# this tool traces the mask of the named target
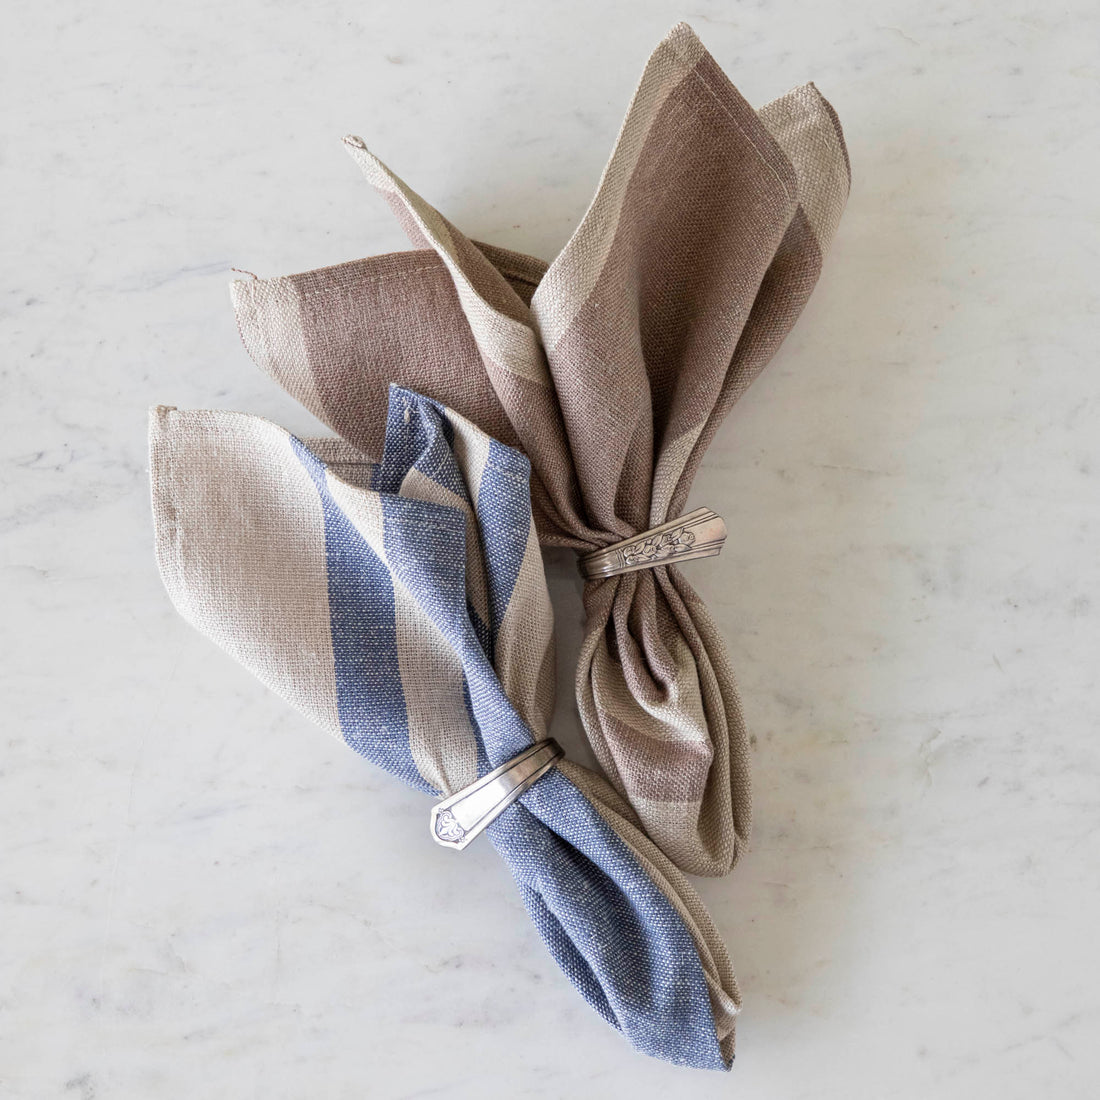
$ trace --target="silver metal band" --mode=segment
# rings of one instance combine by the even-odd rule
[[[430,824],[432,838],[442,845],[459,850],[463,849],[510,805],[553,767],[565,753],[553,738],[538,742],[509,761],[434,806],[431,811]]]
[[[581,557],[578,564],[582,575],[589,581],[687,560],[715,556],[720,553],[727,535],[727,529],[723,519],[710,509],[704,507],[632,537]]]

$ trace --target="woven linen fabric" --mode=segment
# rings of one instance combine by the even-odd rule
[[[521,448],[531,460],[533,508],[541,542],[590,552],[681,515],[703,453],[732,405],[771,358],[801,312],[816,282],[849,192],[851,170],[836,113],[810,83],[754,111],[686,25],[680,24],[660,43],[646,67],[593,200],[570,241],[552,263],[469,240],[353,137],[344,142],[374,187],[389,201],[416,250],[364,259],[298,275],[233,282],[234,305],[244,343],[256,362],[341,436],[371,454],[382,444],[385,387],[392,380],[439,399],[503,442]],[[675,566],[662,566],[585,585],[586,631],[576,670],[576,695],[583,724],[601,767],[664,853],[687,872],[711,875],[728,872],[745,847],[752,819],[747,734],[725,645],[700,598]]]
[[[448,796],[545,736],[554,697],[553,621],[530,503],[528,459],[433,400],[391,388],[382,461],[376,464],[343,440],[300,440],[266,420],[237,413],[156,408],[150,422],[151,477],[157,558],[164,582],[179,612],[289,702],[364,756],[423,792]],[[592,1006],[639,1050],[677,1064],[720,1069],[730,1067],[740,995],[723,945],[691,885],[643,832],[629,805],[597,774],[565,760],[528,790],[489,827],[487,835],[510,867],[528,911],[555,960]]]

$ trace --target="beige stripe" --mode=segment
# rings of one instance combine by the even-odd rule
[[[536,738],[545,736],[552,710],[554,697],[554,662],[546,656],[553,651],[553,609],[550,602],[536,528],[531,522],[525,553],[507,610],[498,631],[496,649],[496,671],[506,695],[533,728]]]
[[[464,417],[449,409],[447,418],[453,430],[453,449],[456,461],[463,475],[474,509],[477,509],[481,482],[491,449],[492,439],[486,433]]]
[[[480,241],[471,241],[477,248],[509,282],[520,297],[529,303],[530,296],[544,275],[548,266],[545,261],[528,255]]]
[[[850,184],[846,158],[831,112],[815,85],[810,82],[794,89],[758,110],[760,119],[792,162],[798,177],[798,197],[823,253],[827,252],[838,226],[848,195]]]
[[[547,270],[532,298],[532,310],[546,351],[551,354],[592,293],[612,247],[626,193],[651,127],[665,101],[705,53],[703,46],[686,25],[680,24],[658,45],[648,61],[633,96],[609,160],[604,169],[591,204],[569,241]]]
[[[230,283],[230,292],[240,334],[250,357],[311,412],[321,420],[326,420],[326,411],[310,368],[302,327],[299,322],[299,296],[291,277],[278,277],[267,280],[235,280]]]
[[[399,197],[425,238],[437,251],[451,273],[461,304],[483,352],[512,372],[540,385],[549,385],[549,377],[544,356],[537,337],[529,326],[491,307],[473,285],[463,267],[449,227],[438,211],[411,189],[370,152],[359,137],[349,136],[344,139],[347,148],[373,186]]]
[[[649,700],[631,691],[624,679],[621,665],[608,652],[605,632],[599,635],[600,644],[593,649],[590,674],[594,701],[600,712],[611,715],[625,726],[642,732],[651,739],[675,742],[687,740],[707,741],[707,727],[701,695],[697,664],[683,635],[675,632],[667,632],[664,640],[676,670],[675,675],[663,677],[663,691],[659,699]]]
[[[461,662],[451,645],[402,584],[394,577],[395,614],[398,660],[403,684],[412,756],[421,775],[447,796],[477,779],[477,739],[469,720],[464,693],[465,680]]]
[[[358,447],[344,439],[332,436],[300,436],[299,440],[311,453],[326,465],[337,465],[345,467],[357,466],[373,470],[378,465]]]
[[[716,748],[708,738],[695,737],[651,739],[633,727],[624,725],[605,711],[600,719],[609,750],[614,755],[622,793],[634,802],[635,796],[657,800],[692,801],[702,808]],[[720,731],[714,729],[713,734],[718,738]]]
[[[682,801],[674,801],[664,798],[648,798],[633,790],[629,790],[630,800],[653,840],[678,867],[695,870],[701,863],[700,852],[712,855],[711,864],[728,866],[732,859],[731,850],[736,843],[731,824],[727,824],[731,815],[727,809],[720,810],[714,804],[697,799]],[[721,835],[710,838],[702,834],[710,817],[709,826]],[[716,840],[719,851],[716,859],[712,854]],[[713,867],[706,873],[715,873]]]
[[[677,517],[668,515],[670,501],[705,425],[705,420],[701,420],[677,438],[663,446],[654,474],[649,526],[654,527]]]
[[[337,704],[329,608],[324,519],[315,486],[293,450],[288,433],[261,418],[211,411],[183,411],[159,406],[150,413],[151,484],[157,561],[167,590],[181,615],[257,676],[265,684],[334,735],[341,736]]]
[[[477,776],[477,742],[467,714],[464,690],[464,676],[460,660],[447,640],[393,573],[397,653],[404,691],[412,757],[421,776],[446,795],[472,782]],[[335,501],[382,562],[388,564],[384,544],[384,519],[379,494],[350,486],[329,472],[326,481]],[[419,685],[428,685],[427,690],[409,690]]]

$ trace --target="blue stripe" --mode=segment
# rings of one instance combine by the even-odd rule
[[[581,792],[557,769],[544,777],[488,828],[489,835],[513,873],[530,914],[550,952],[577,989],[602,1017],[623,1032],[637,1050],[677,1064],[717,1070],[729,1069],[719,1047],[705,976],[695,943],[678,912],[644,870],[631,850],[611,829]]]
[[[488,551],[485,555],[491,619],[490,629],[494,647],[500,627],[509,605],[527,548],[531,521],[529,461],[517,451],[491,439],[488,457],[478,490],[477,517],[482,536],[482,544]]]
[[[396,643],[394,584],[399,582],[441,632],[462,664],[467,710],[477,735],[481,773],[531,744],[531,732],[503,692],[492,661],[496,637],[511,600],[527,546],[530,527],[529,466],[524,456],[493,441],[478,493],[477,519],[486,559],[491,623],[482,623],[469,607],[466,579],[466,517],[461,510],[397,495],[410,467],[469,500],[453,451],[453,431],[442,406],[392,386],[385,457],[374,478],[383,516],[383,539],[392,574],[350,523],[327,489],[323,465],[296,440],[293,445],[320,493],[325,520],[330,605],[341,725],[349,745],[421,790],[430,790],[412,761]],[[547,774],[489,828],[490,838],[511,869],[532,920],[557,963],[593,1008],[642,1052],[679,1064],[715,1069],[728,1068],[719,1048],[702,964],[687,926],[633,853],[560,770]]]
[[[380,496],[384,521],[386,555],[397,579],[444,636],[460,660],[465,676],[475,725],[489,760],[500,764],[532,743],[530,730],[508,700],[468,614],[465,579],[466,516],[458,509],[389,494]]]
[[[467,487],[455,460],[453,448],[453,429],[446,417],[446,409],[437,403],[391,384],[383,460],[375,470],[372,484],[376,491],[397,494],[408,471],[414,469],[469,503]]]
[[[412,757],[405,702],[397,656],[394,593],[389,571],[340,509],[327,487],[324,464],[293,436],[291,446],[318,489],[324,518],[329,605],[339,720],[345,741],[360,754],[427,794],[438,792],[421,776]]]

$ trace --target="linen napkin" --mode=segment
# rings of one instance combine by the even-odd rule
[[[574,234],[552,263],[470,240],[354,138],[344,139],[351,154],[406,228],[416,251],[363,259],[294,276],[232,283],[233,300],[243,340],[254,360],[345,439],[372,454],[383,444],[386,385],[395,381],[439,400],[531,459],[534,520],[542,542],[588,552],[682,515],[701,458],[726,414],[775,352],[808,301],[847,199],[851,169],[836,113],[811,83],[797,88],[757,111],[748,104],[686,25],[680,24],[660,43],[647,64],[593,200]],[[676,566],[660,567],[585,584],[586,634],[577,665],[576,692],[581,719],[601,767],[661,850],[684,871],[710,875],[727,872],[742,852],[752,824],[747,735],[725,646],[704,604]]]
[[[164,582],[179,612],[289,702],[373,762],[425,793],[447,796],[544,737],[555,697],[552,615],[530,503],[528,459],[435,401],[394,386],[390,391],[381,463],[342,440],[301,440],[261,418],[228,412],[154,409],[150,421],[151,477],[157,556]],[[729,1068],[740,996],[724,947],[691,885],[645,834],[631,808],[595,773],[565,761],[536,782],[489,827],[488,835],[515,877],[526,907],[554,959],[592,1006],[639,1050],[674,1063],[713,1069]]]

